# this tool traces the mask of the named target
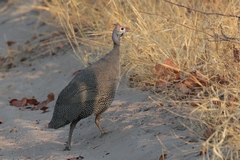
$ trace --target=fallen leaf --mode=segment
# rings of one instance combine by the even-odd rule
[[[183,79],[183,83],[189,87],[199,87],[208,86],[209,84],[209,79],[208,81],[206,77],[205,79],[205,77],[201,72],[197,70],[198,71],[191,72],[190,77],[189,77],[184,80]]]
[[[17,66],[13,63],[11,62],[7,64],[6,67],[8,69],[10,69],[15,67]]]
[[[183,82],[186,86],[193,87],[199,87],[201,86],[197,83],[191,78],[188,78],[183,81]]]
[[[167,59],[162,63],[164,64],[156,64],[155,67],[155,71],[158,77],[166,77],[172,73],[176,74],[175,75],[174,81],[175,80],[181,79],[180,78],[180,70],[178,66],[174,63],[173,59],[169,58]]]
[[[166,71],[163,66],[164,65],[158,64],[156,64],[155,67],[155,71],[158,77],[162,77],[166,75]]]
[[[31,110],[38,110],[45,106],[46,105],[46,101],[44,101],[38,104],[38,105],[31,108]]]
[[[191,91],[192,90],[188,88],[187,85],[181,82],[180,82],[176,84],[175,83],[175,87],[179,89],[182,93],[190,93]]]
[[[165,160],[167,156],[167,154],[162,154],[159,159],[160,160]]]
[[[199,106],[198,104],[194,102],[190,102],[190,105],[194,107]]]
[[[20,62],[22,62],[28,59],[26,57],[22,57],[20,60]]]
[[[165,81],[158,81],[160,82],[156,82],[156,87],[159,88],[160,88],[166,85],[168,83]]]
[[[15,99],[12,99],[8,102],[10,103],[10,106],[12,102],[17,101],[19,100]]]
[[[8,41],[6,42],[8,46],[10,46],[14,44],[15,43],[17,42],[14,41]]]
[[[55,94],[51,93],[49,94],[48,95],[48,99],[40,103],[36,106],[31,108],[31,110],[40,110],[38,109],[45,111],[42,113],[48,112],[46,110],[47,108],[46,107],[48,103],[54,100],[54,95]]]
[[[43,110],[43,113],[48,112],[47,109],[50,107],[45,106],[49,103],[54,100],[54,95],[55,94],[52,93],[48,94],[48,96],[47,100],[44,101],[40,103],[41,102],[39,102],[34,98],[27,99],[25,96],[22,100],[13,99],[9,101],[11,102],[9,102],[11,106],[20,107],[22,107],[22,109],[25,109],[25,107],[27,104],[32,105],[34,105],[34,107],[26,107],[27,109],[36,110]]]
[[[10,133],[14,131],[15,127],[14,127],[8,132]]]
[[[11,106],[20,107],[24,107],[27,103],[27,98],[25,97],[23,98],[21,99],[23,100],[19,100],[15,99],[10,100],[10,102],[9,102]]]
[[[36,105],[40,103],[34,98],[29,98],[31,99],[27,99],[27,103],[31,105]]]
[[[174,62],[172,58],[169,58],[165,60],[163,64],[164,64],[164,67],[168,68],[174,71],[179,72],[180,71],[178,67]]]
[[[85,158],[83,156],[80,156],[76,157],[69,158],[66,160],[83,160]]]
[[[50,107],[44,106],[41,108],[39,109],[44,111],[41,113],[45,113],[49,111],[46,110]]]
[[[53,93],[52,93],[48,94],[47,104],[48,103],[54,100],[54,96],[55,97]]]

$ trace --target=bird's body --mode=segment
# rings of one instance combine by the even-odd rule
[[[110,106],[113,101],[116,91],[119,85],[120,77],[120,37],[128,30],[117,23],[112,35],[114,44],[113,49],[98,61],[89,66],[84,69],[74,77],[70,83],[63,89],[59,95],[55,106],[53,115],[52,119],[48,125],[48,128],[52,128],[56,129],[71,123],[69,134],[68,142],[66,146],[65,150],[70,150],[72,133],[76,125],[80,120],[89,116],[93,114],[96,115],[95,122],[103,135],[104,131],[99,123],[102,113]]]

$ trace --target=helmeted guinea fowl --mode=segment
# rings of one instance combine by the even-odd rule
[[[59,95],[54,109],[53,116],[51,120],[48,125],[48,128],[52,128],[57,129],[71,123],[69,133],[68,141],[66,145],[65,150],[70,150],[71,144],[71,140],[73,131],[76,125],[80,120],[89,116],[93,114],[96,115],[95,122],[101,132],[101,135],[105,133],[100,124],[100,119],[102,114],[111,104],[115,96],[115,93],[119,85],[120,77],[120,37],[126,33],[129,29],[128,27],[124,27],[116,23],[112,35],[113,45],[113,49],[98,61],[89,66],[84,69],[74,77],[70,83],[63,89]]]

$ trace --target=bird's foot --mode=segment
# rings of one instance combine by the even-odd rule
[[[70,147],[71,148],[69,144],[68,146],[68,142],[66,142],[65,147],[63,151],[70,151]]]
[[[101,139],[104,135],[105,135],[112,132],[113,131],[108,131],[106,132],[102,132],[100,136]]]
[[[63,151],[70,151],[70,147],[68,146],[66,146]]]

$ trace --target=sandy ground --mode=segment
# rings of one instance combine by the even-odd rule
[[[137,89],[128,88],[126,81],[122,80],[116,97],[112,105],[103,115],[101,123],[105,130],[110,131],[106,136],[100,137],[100,132],[94,123],[93,115],[80,121],[74,131],[71,151],[63,151],[65,142],[67,141],[69,126],[66,126],[57,130],[50,129],[46,129],[45,126],[50,120],[53,112],[55,101],[48,104],[49,112],[43,114],[41,110],[33,111],[26,109],[23,111],[18,108],[9,105],[9,101],[14,98],[19,99],[26,97],[34,97],[40,101],[45,100],[48,94],[52,92],[57,96],[73,77],[72,74],[77,70],[83,68],[83,66],[70,51],[66,52],[59,51],[56,55],[49,55],[31,60],[27,60],[18,64],[18,66],[7,71],[1,71],[0,76],[0,117],[3,121],[0,125],[0,159],[70,159],[81,159],[80,156],[85,160],[158,160],[162,154],[167,154],[166,159],[177,160],[185,160],[202,159],[202,156],[198,156],[201,146],[201,142],[197,141],[190,133],[190,132],[179,124],[179,118],[170,114],[153,103],[147,98],[152,94],[149,92],[143,92]],[[37,14],[30,10],[23,11],[19,9],[20,5],[15,6],[11,6],[0,15],[0,55],[5,57],[7,49],[6,40],[17,41],[12,47],[21,46],[37,32],[48,28],[39,26],[37,19],[27,19],[15,21],[16,17],[20,18],[27,15]],[[5,3],[1,0],[0,4],[2,7]]]

